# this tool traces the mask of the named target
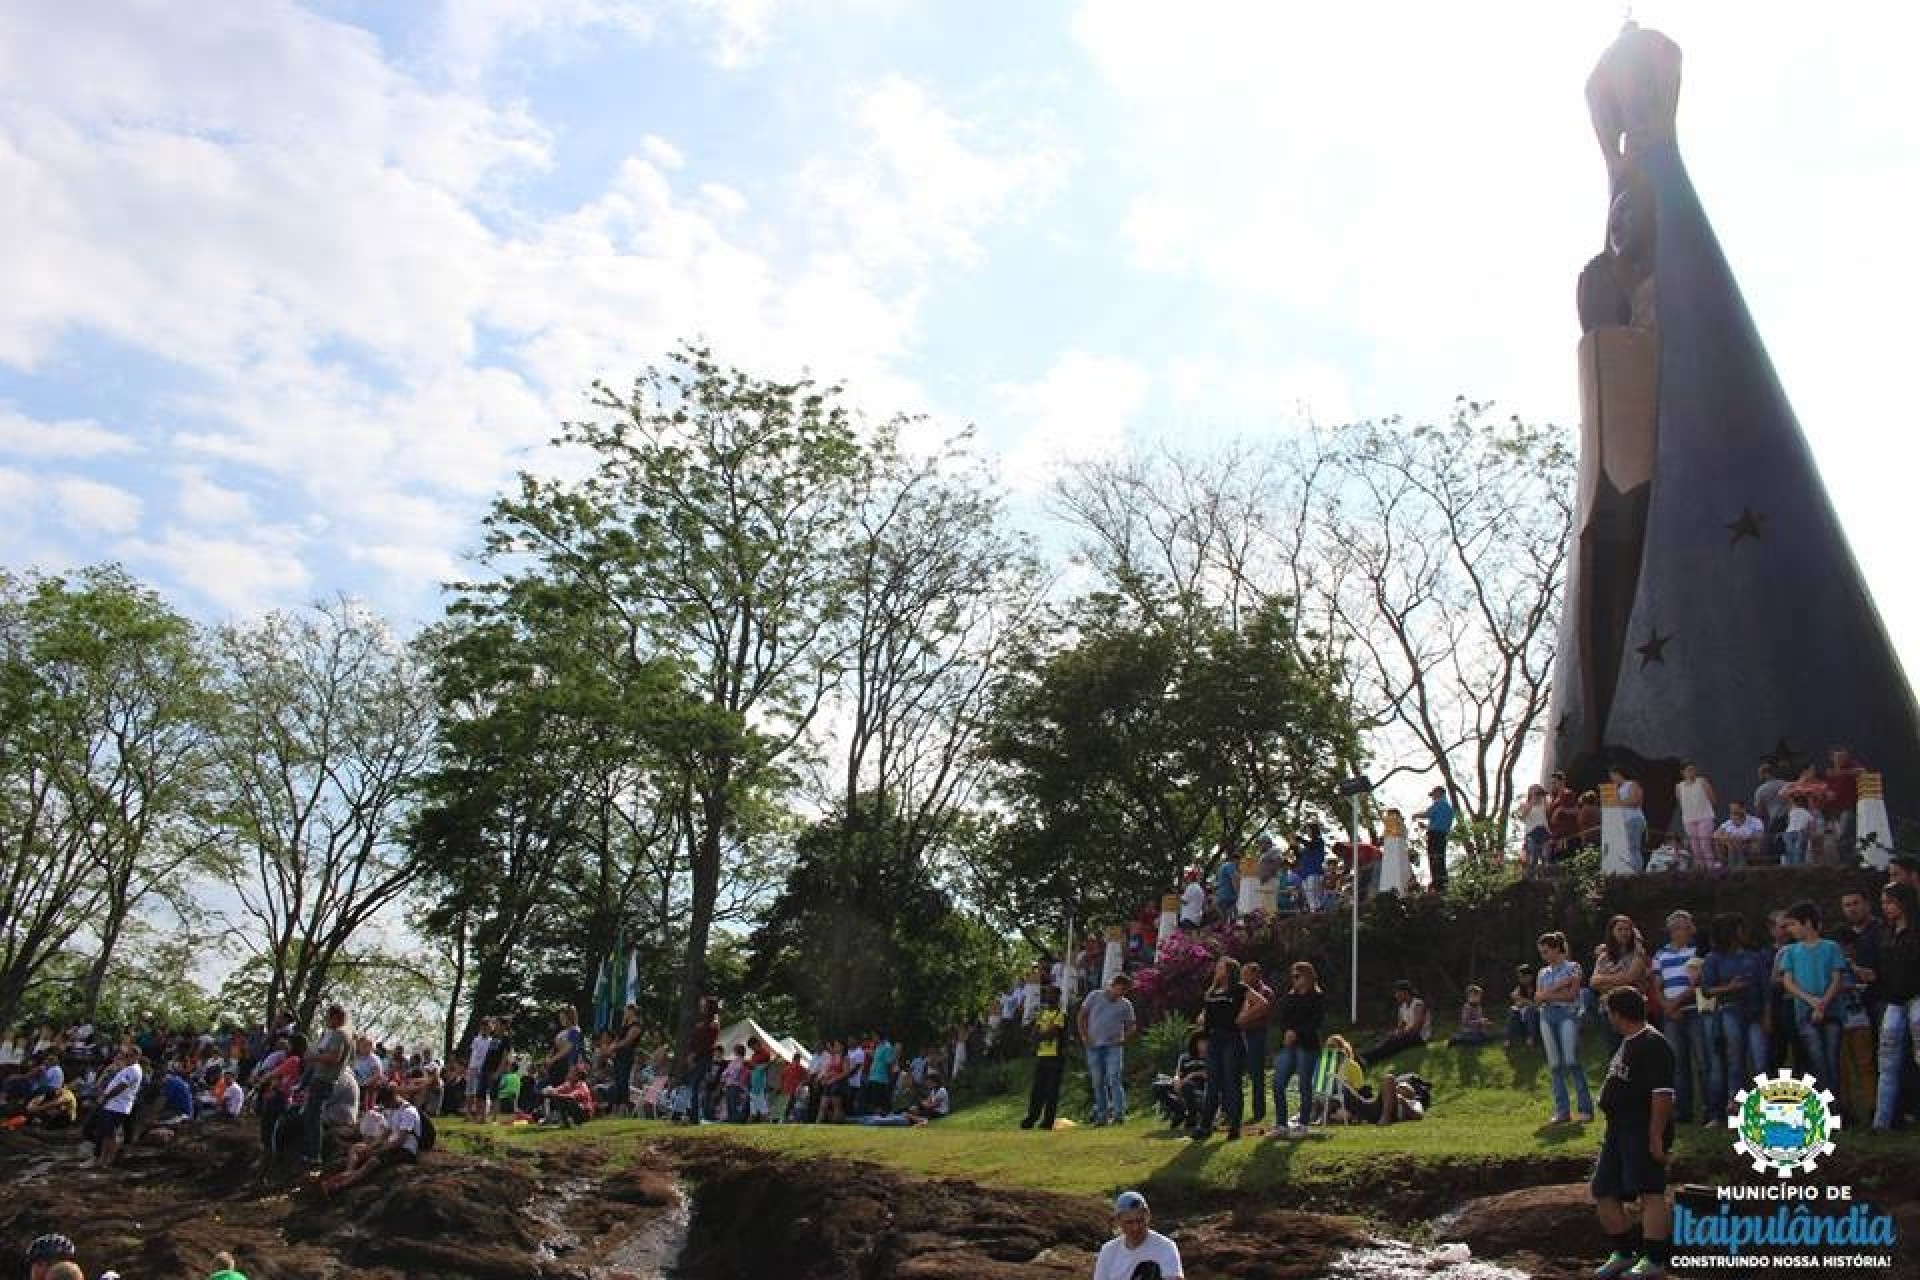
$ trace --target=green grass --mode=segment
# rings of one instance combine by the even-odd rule
[[[1399,1055],[1392,1065],[1396,1071],[1415,1071],[1434,1082],[1436,1098],[1431,1117],[1414,1125],[1335,1127],[1330,1138],[1300,1142],[1187,1143],[1152,1120],[1150,1092],[1130,1086],[1130,1121],[1125,1127],[1021,1131],[1028,1078],[1026,1064],[995,1065],[980,1073],[947,1121],[916,1129],[875,1129],[858,1126],[680,1126],[626,1119],[601,1120],[577,1131],[524,1128],[479,1130],[458,1120],[444,1123],[445,1142],[454,1149],[537,1147],[589,1142],[618,1153],[648,1140],[722,1141],[780,1156],[831,1156],[871,1161],[910,1173],[1081,1195],[1103,1195],[1134,1185],[1187,1204],[1243,1194],[1366,1212],[1374,1188],[1442,1184],[1459,1198],[1524,1186],[1525,1165],[1536,1165],[1541,1181],[1568,1181],[1598,1148],[1602,1126],[1551,1126],[1548,1073],[1542,1053],[1491,1045],[1475,1049],[1429,1048]],[[1920,1171],[1920,1134],[1876,1135],[1845,1131],[1838,1140],[1843,1159],[1863,1170],[1853,1181],[1866,1185]],[[1713,1181],[1741,1170],[1727,1130],[1684,1127],[1678,1141],[1676,1176],[1687,1181]],[[1084,1073],[1070,1070],[1062,1116],[1083,1116],[1087,1103]],[[1585,1064],[1596,1094],[1606,1067],[1595,1036]],[[1501,1167],[1498,1179],[1475,1181],[1491,1165]]]

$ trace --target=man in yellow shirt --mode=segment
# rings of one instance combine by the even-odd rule
[[[1034,1074],[1028,1112],[1020,1124],[1023,1129],[1054,1127],[1064,1068],[1062,1049],[1065,1032],[1065,1016],[1060,1007],[1060,990],[1052,984],[1043,988],[1033,1025],[1035,1048]]]
[[[33,1100],[26,1105],[24,1113],[27,1121],[51,1129],[72,1127],[77,1120],[78,1108],[77,1098],[73,1091],[63,1083],[58,1089]]]

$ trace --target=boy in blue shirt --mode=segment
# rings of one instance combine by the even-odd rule
[[[1795,944],[1783,950],[1780,961],[1785,989],[1793,1001],[1794,1024],[1799,1043],[1808,1056],[1812,1073],[1822,1088],[1837,1092],[1839,1083],[1836,1073],[1841,1027],[1837,1001],[1845,960],[1840,946],[1820,934],[1820,911],[1814,903],[1804,900],[1788,909],[1786,924]]]

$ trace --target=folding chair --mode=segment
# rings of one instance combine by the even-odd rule
[[[1334,1102],[1339,1096],[1340,1082],[1339,1069],[1342,1056],[1337,1049],[1323,1048],[1317,1061],[1313,1078],[1311,1107],[1308,1116],[1308,1131],[1310,1136],[1315,1129],[1324,1129],[1329,1124]]]

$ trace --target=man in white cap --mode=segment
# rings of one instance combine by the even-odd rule
[[[1184,1275],[1178,1249],[1172,1240],[1150,1229],[1150,1212],[1147,1200],[1140,1192],[1130,1190],[1121,1193],[1114,1202],[1114,1223],[1119,1233],[1103,1245],[1097,1257],[1092,1280],[1183,1280]]]

